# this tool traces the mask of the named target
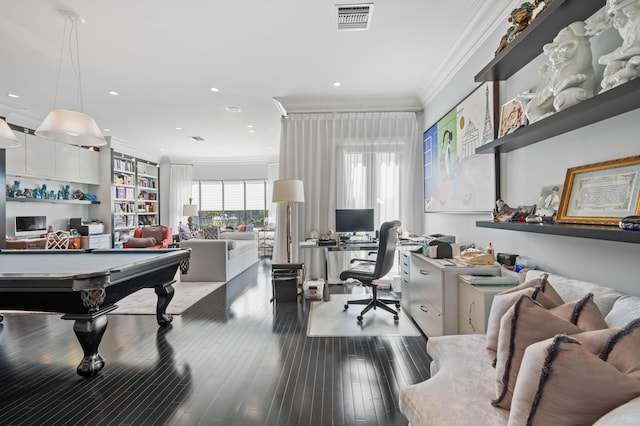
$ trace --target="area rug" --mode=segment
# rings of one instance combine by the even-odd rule
[[[367,297],[359,294],[330,294],[330,301],[323,301],[311,302],[307,333],[308,337],[342,337],[365,336],[417,336],[421,335],[411,320],[401,309],[398,322],[394,321],[393,315],[381,309],[371,310],[365,314],[362,323],[358,324],[357,317],[365,305],[352,305],[345,311],[344,306],[347,300]]]
[[[200,300],[225,284],[224,282],[181,282],[173,285],[175,290],[174,295],[167,309],[167,313],[173,315],[179,315]],[[155,315],[156,311],[157,296],[152,288],[144,288],[116,302],[118,308],[110,313],[119,315],[140,314],[144,314]]]

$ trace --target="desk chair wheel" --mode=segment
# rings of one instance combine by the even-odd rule
[[[344,305],[344,310],[347,310],[349,307],[349,305],[347,304]]]
[[[394,317],[393,315],[394,321],[399,321],[399,317],[398,315],[394,315]]]
[[[358,325],[359,324],[361,324],[363,319],[363,316],[362,315],[358,315],[357,318]]]

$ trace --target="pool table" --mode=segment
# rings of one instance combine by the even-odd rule
[[[158,298],[156,316],[159,326],[167,326],[173,319],[165,311],[174,294],[173,282],[179,267],[182,273],[187,273],[190,251],[186,249],[138,249],[122,250],[112,249],[94,250],[0,250],[0,309],[53,312],[63,313],[62,319],[75,321],[73,328],[85,356],[77,368],[78,375],[89,377],[95,375],[104,367],[105,361],[97,350],[107,326],[107,313],[117,308],[116,302],[143,288],[154,288]]]

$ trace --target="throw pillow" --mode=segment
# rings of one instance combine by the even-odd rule
[[[204,239],[219,239],[220,235],[220,228],[217,226],[207,226],[203,228],[203,233]]]
[[[492,401],[493,406],[510,409],[513,392],[525,349],[530,345],[558,334],[576,334],[580,332],[608,328],[593,300],[593,294],[589,293],[581,300],[568,303],[560,307],[548,310],[529,296],[522,296],[504,316],[501,321],[499,340],[496,361],[496,399]],[[578,323],[587,328],[579,328]]]
[[[147,227],[143,227],[141,231],[141,237],[146,238],[151,238],[149,237],[155,238],[155,239],[158,244],[163,240],[162,234],[163,230],[162,227],[158,226],[149,226]]]
[[[186,240],[192,239],[193,237],[189,229],[186,225],[180,225],[179,228],[179,237],[181,241]]]
[[[491,360],[495,363],[499,332],[500,332],[500,322],[502,317],[514,304],[522,295],[527,295],[540,303],[547,308],[551,308],[565,303],[555,290],[547,280],[547,273],[538,278],[524,283],[500,293],[495,296],[493,300],[487,324],[486,339],[486,346]]]
[[[145,237],[141,238],[131,237],[126,242],[127,247],[134,248],[144,248],[151,247],[155,245],[156,245],[156,239],[153,237]]]
[[[517,384],[514,391],[512,407],[509,418],[508,425],[592,424],[605,414],[617,407],[640,395],[640,318],[633,321],[622,330],[610,329],[570,336],[558,335],[553,338],[533,344],[526,349]],[[604,344],[604,349],[597,351]]]

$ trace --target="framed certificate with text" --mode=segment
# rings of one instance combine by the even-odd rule
[[[639,192],[640,188],[640,156],[634,156],[571,168],[567,170],[564,186],[556,221],[560,223],[592,224],[607,225],[618,225],[620,219],[628,216],[640,214]]]

